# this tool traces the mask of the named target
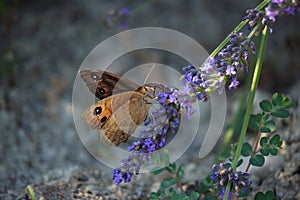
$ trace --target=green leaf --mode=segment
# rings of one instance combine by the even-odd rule
[[[256,114],[258,115],[250,115],[249,123],[249,127],[254,130],[258,130],[259,129],[262,118],[262,115],[260,114]]]
[[[170,163],[165,169],[170,173],[175,173],[176,169],[176,164],[174,163]]]
[[[160,155],[158,154],[161,154],[157,151],[153,153],[151,157],[151,162],[154,163],[159,163],[160,161]]]
[[[270,129],[270,133],[271,132],[275,131],[276,127],[276,125],[275,121],[271,120],[270,120],[266,122],[265,122],[263,126],[264,127],[265,127]]]
[[[276,196],[275,195],[272,191],[267,191],[265,194],[265,196],[266,200],[276,200]]]
[[[260,132],[265,133],[270,133],[272,131],[267,127],[261,127],[260,130]]]
[[[276,198],[275,194],[271,191],[267,191],[265,194],[262,192],[257,192],[255,196],[254,200],[276,200]]]
[[[171,187],[169,190],[169,197],[171,195],[175,195],[176,193],[176,192],[175,188]]]
[[[227,168],[231,167],[232,165],[232,163],[230,162],[226,162],[225,165]]]
[[[281,108],[288,109],[296,106],[295,105],[295,104],[286,97],[285,98],[284,96],[283,101]]]
[[[276,110],[272,112],[271,113],[272,116],[281,118],[285,118],[289,117],[289,111],[288,111],[284,109],[279,109],[277,110]]]
[[[198,186],[197,184],[195,190],[196,191],[202,194],[208,192],[211,187],[211,185],[206,183],[205,185],[205,182],[201,182]]]
[[[168,179],[164,179],[161,183],[161,187],[163,188],[167,188],[172,186],[176,184],[176,180],[172,178],[166,178]]]
[[[242,147],[241,154],[246,157],[250,155],[252,152],[252,146],[247,142],[245,142]]]
[[[158,168],[151,171],[151,175],[155,175],[159,174],[165,170],[165,167],[161,167],[163,168]]]
[[[273,94],[272,99],[272,103],[274,107],[279,106],[281,105],[283,98],[284,97],[280,94],[278,93],[274,93],[276,94]]]
[[[165,195],[165,190],[162,188],[161,188],[157,191],[157,195],[161,197],[164,197]]]
[[[225,158],[227,158],[231,156],[230,149],[225,149],[222,153],[221,151],[220,158],[221,160],[225,160]]]
[[[258,154],[250,158],[250,163],[251,165],[260,167],[263,166],[263,165],[265,161],[265,159],[262,155]]]
[[[270,112],[272,109],[272,103],[268,100],[264,100],[259,103],[261,109],[266,112]]]
[[[270,140],[269,144],[272,145],[277,146],[281,143],[280,136],[281,135],[277,134],[273,136]]]
[[[216,196],[213,194],[207,194],[206,196],[205,194],[204,200],[212,200],[216,199]]]
[[[210,177],[210,175],[207,175],[203,182],[204,183],[209,185],[213,182],[212,181]]]
[[[260,153],[264,156],[268,156],[270,153],[270,149],[268,148],[262,148],[261,150],[260,148]]]
[[[284,142],[280,141],[277,143],[277,147],[281,147],[283,143]]]
[[[250,191],[248,190],[246,190],[242,189],[241,191],[240,189],[238,193],[239,195],[238,194],[239,198],[243,199],[240,197],[247,197],[249,195]]]
[[[262,119],[262,121],[268,121],[270,117],[270,114],[265,114]]]
[[[264,196],[265,196],[263,192],[257,192],[255,196],[254,200],[264,200]]]
[[[176,195],[172,195],[171,199],[174,200],[184,200],[189,198],[184,194],[174,194]]]
[[[243,159],[240,159],[237,164],[237,168],[238,167],[243,163]]]
[[[260,140],[260,145],[263,147],[267,145],[268,141],[267,137],[262,137]]]
[[[163,150],[160,154],[159,152],[160,161],[165,164],[169,164],[170,162],[169,154],[167,150],[164,151]]]
[[[190,199],[193,200],[198,200],[200,196],[199,193],[195,192],[196,191],[191,191],[189,194]]]
[[[180,165],[179,169],[178,167],[177,175],[180,180],[183,179],[184,175],[185,165],[183,164],[181,165]]]
[[[270,150],[270,154],[274,156],[276,156],[278,153],[278,149],[274,148],[271,148]]]
[[[151,200],[155,200],[158,199],[158,194],[154,192],[151,192],[150,194],[150,198]]]

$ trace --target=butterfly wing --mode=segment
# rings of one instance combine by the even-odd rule
[[[158,93],[164,91],[164,86],[157,84],[146,84],[140,87],[127,79],[115,74],[95,69],[85,69],[78,71],[81,77],[89,89],[95,96],[101,100],[88,108],[83,114],[83,121],[90,129],[94,130],[101,129],[102,131],[101,137],[104,142],[118,146],[121,143],[125,143],[134,132],[137,126],[143,122],[146,118],[148,113],[148,110]]]
[[[125,143],[128,139],[134,132],[137,126],[142,123],[146,119],[148,110],[151,104],[146,102],[142,93],[135,91],[133,92],[125,92],[111,96],[102,100],[91,106],[83,113],[83,120],[88,127],[93,130],[97,129],[101,129],[102,133],[101,138],[105,143],[112,144],[117,146],[121,143]]]
[[[132,91],[138,88],[138,85],[127,79],[113,73],[99,70],[97,69],[83,69],[79,71],[80,76],[84,81],[87,86],[91,92],[93,94],[98,98],[101,100],[113,94],[116,94],[128,91]]]

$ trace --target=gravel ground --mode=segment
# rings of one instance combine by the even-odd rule
[[[0,32],[1,38],[0,49],[3,53],[7,44],[12,46],[4,54],[13,67],[6,66],[0,70],[0,129],[1,136],[0,145],[0,199],[28,199],[25,187],[30,184],[40,199],[146,199],[150,189],[155,191],[157,179],[143,174],[133,183],[116,188],[111,181],[111,170],[92,157],[82,145],[75,129],[72,114],[72,89],[74,80],[80,65],[89,51],[106,38],[123,30],[118,24],[108,28],[102,21],[110,10],[127,7],[134,11],[134,15],[128,20],[131,28],[147,26],[165,27],[183,32],[200,42],[208,51],[212,51],[225,36],[241,19],[245,10],[256,5],[251,1],[243,2],[232,0],[221,1],[214,4],[207,0],[197,1],[144,1],[105,1],[95,0],[85,1],[73,0],[67,1],[51,0],[35,1],[31,0],[25,2],[21,1],[11,8],[16,8],[15,14],[9,15],[10,20],[2,20]],[[270,36],[269,47],[265,60],[266,68],[262,74],[260,90],[270,96],[273,91],[280,91],[292,95],[293,99],[299,100],[300,85],[298,81],[300,70],[299,50],[300,42],[299,27],[300,15],[294,17],[281,19],[275,28],[275,33]],[[285,140],[285,145],[280,154],[280,158],[272,161],[263,170],[255,170],[254,190],[273,190],[282,199],[300,199],[299,187],[300,161],[300,129],[299,124],[300,112],[298,107],[290,121],[282,121],[281,135]],[[214,156],[210,155],[205,161],[189,156],[197,147],[190,149],[179,161],[187,163],[187,179],[192,182],[194,177],[201,177],[209,168]],[[13,26],[11,34],[5,28],[7,23]],[[163,58],[150,55],[148,60],[154,57],[159,60]],[[167,64],[175,64],[169,60]]]

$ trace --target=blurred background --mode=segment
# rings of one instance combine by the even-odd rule
[[[81,143],[74,126],[72,115],[72,88],[79,66],[90,51],[101,42],[111,36],[127,29],[151,26],[169,28],[183,33],[191,37],[203,45],[208,52],[212,52],[225,37],[243,18],[247,9],[255,7],[260,1],[248,0],[244,1],[234,0],[225,0],[212,3],[212,0],[187,0],[183,1],[165,0],[124,0],[120,1],[94,0],[85,1],[75,0],[64,1],[56,0],[27,1],[13,0],[0,0],[0,143],[0,195],[5,199],[26,198],[25,187],[30,184],[35,186],[39,184],[45,186],[37,191],[47,199],[59,199],[60,195],[67,198],[74,191],[64,185],[75,176],[75,181],[84,182],[89,175],[82,175],[83,172],[92,173],[103,183],[111,184],[111,178],[110,169],[104,166],[92,157],[85,149]],[[291,91],[294,98],[299,99],[300,51],[300,14],[293,17],[281,17],[274,26],[274,33],[270,34],[260,84],[260,90],[267,94],[277,91],[287,94]],[[171,56],[148,50],[150,51],[134,52],[126,59],[124,66],[130,66],[138,63],[159,62],[180,69],[185,63]],[[106,188],[105,184],[97,188]],[[63,184],[65,188],[59,188]]]

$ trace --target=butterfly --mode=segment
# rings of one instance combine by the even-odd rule
[[[92,94],[100,100],[92,105],[83,112],[82,118],[84,123],[92,130],[102,130],[101,139],[106,143],[117,146],[121,143],[125,143],[134,132],[137,127],[147,119],[149,109],[160,92],[164,92],[168,90],[164,85],[156,83],[148,83],[141,86],[125,78],[110,72],[94,69],[83,69],[78,72],[80,76]]]

